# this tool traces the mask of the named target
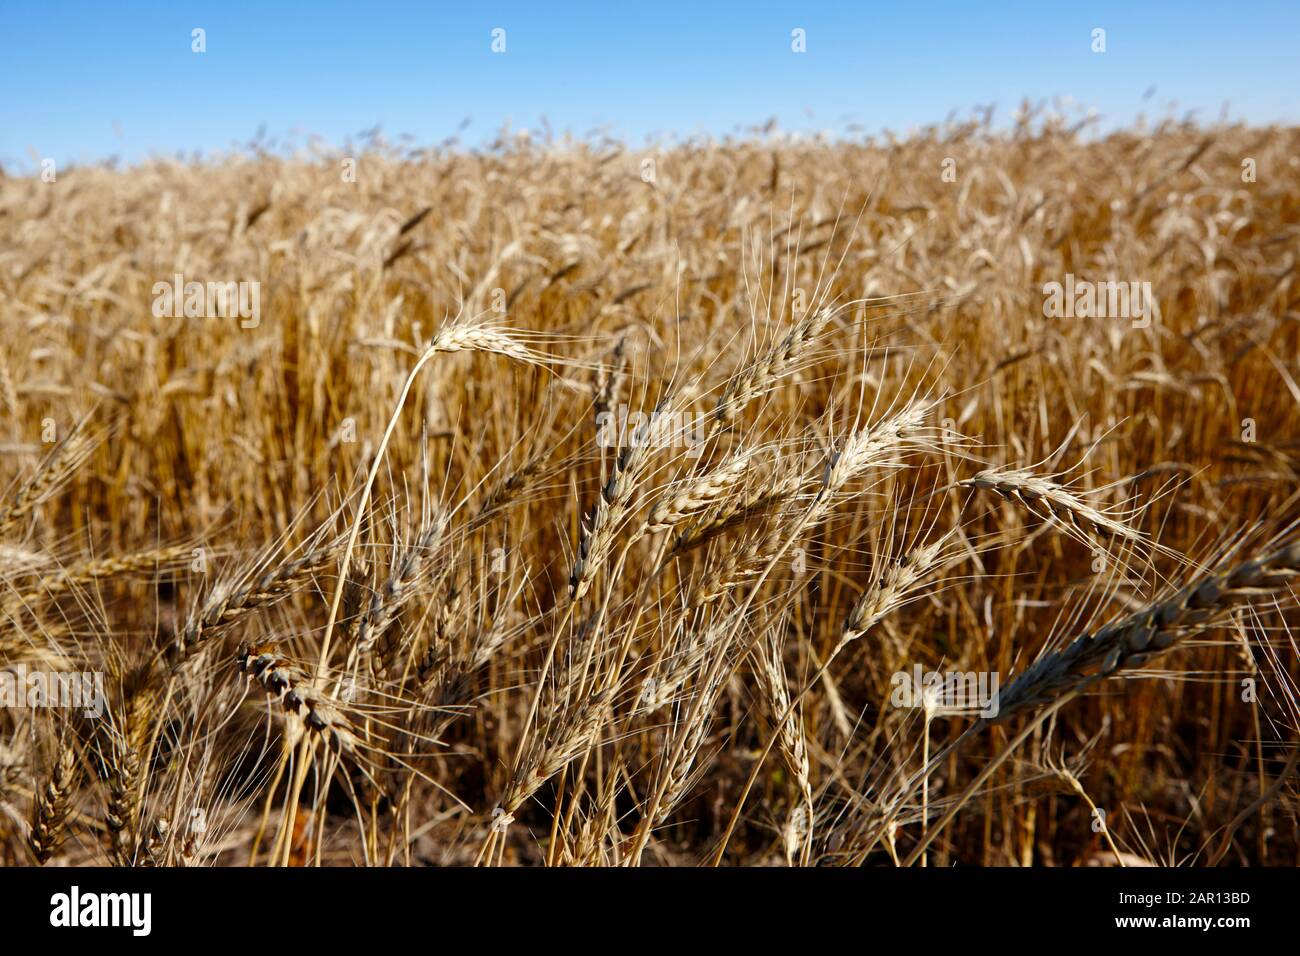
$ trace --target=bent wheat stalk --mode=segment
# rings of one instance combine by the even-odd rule
[[[333,636],[352,558],[366,513],[373,487],[409,394],[421,370],[438,354],[469,350],[476,350],[499,354],[530,364],[539,364],[547,357],[520,344],[500,330],[487,325],[467,322],[448,325],[436,335],[407,374],[363,485],[348,541],[343,553],[318,657],[315,679],[323,680],[327,670]],[[305,736],[301,744],[298,771],[290,786],[284,833],[291,833],[296,819],[297,805],[310,768],[313,747]],[[284,862],[288,861],[292,840],[284,839]],[[286,750],[280,759],[287,761],[290,755]]]

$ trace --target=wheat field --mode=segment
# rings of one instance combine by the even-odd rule
[[[1173,123],[1104,135],[1028,114],[1007,132],[970,122],[856,144],[770,135],[651,148],[504,137],[492,147],[244,155],[0,178],[0,404],[3,408],[0,674],[0,861],[10,865],[227,866],[433,865],[1293,865],[1299,864],[1295,607],[1300,564],[1299,130]],[[80,704],[51,704],[61,675],[79,676]]]

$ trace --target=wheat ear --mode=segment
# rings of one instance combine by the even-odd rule
[[[225,587],[216,589],[205,603],[197,609],[180,635],[174,653],[176,666],[188,660],[212,638],[254,611],[268,606],[300,590],[329,565],[338,549],[335,544],[310,550],[265,572],[252,582],[241,587]]]
[[[1085,543],[1089,541],[1085,529],[1090,529],[1104,538],[1118,538],[1137,543],[1145,542],[1145,536],[1135,529],[1089,503],[1084,497],[1065,486],[1048,478],[1021,469],[1002,471],[986,470],[962,481],[957,485],[990,491],[1007,500],[1019,503],[1032,513],[1051,518],[1074,532],[1077,539]]]
[[[1093,681],[1139,668],[1195,633],[1217,625],[1233,611],[1248,605],[1253,597],[1271,595],[1290,586],[1300,574],[1300,541],[1295,541],[1271,553],[1205,577],[1127,617],[1080,636],[1061,649],[1042,656],[1000,692],[996,720],[1004,720],[1028,709],[1040,707]]]
[[[84,419],[73,430],[51,453],[42,464],[36,473],[21,486],[8,504],[0,508],[0,535],[8,534],[66,482],[94,449],[95,442],[84,429]]]
[[[76,780],[77,762],[75,750],[71,742],[65,740],[61,744],[54,766],[44,787],[39,789],[33,805],[33,812],[28,844],[38,863],[45,864],[57,853],[66,836],[66,822],[71,810],[71,799]]]

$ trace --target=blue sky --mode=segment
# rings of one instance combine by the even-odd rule
[[[902,131],[994,102],[1004,121],[1023,98],[1067,97],[1098,110],[1107,126],[1130,123],[1141,112],[1156,118],[1193,109],[1210,122],[1227,106],[1230,117],[1257,123],[1298,120],[1300,3],[960,3],[705,3],[651,2],[546,4],[330,2],[21,3],[9,0],[0,13],[0,164],[29,170],[43,156],[61,163],[220,151],[250,140],[261,126],[280,145],[304,142],[310,132],[335,145],[379,123],[392,141],[407,133],[421,146],[453,136],[465,118],[464,144],[482,145],[506,123],[536,130],[544,117],[556,131],[585,135],[597,127],[637,144],[652,136],[720,135],[776,117],[784,130]],[[1104,55],[1089,49],[1094,26],[1107,30]],[[791,52],[791,30],[806,30],[807,53]],[[206,30],[206,53],[191,52],[191,29]],[[493,54],[491,30],[505,29],[506,53]]]

